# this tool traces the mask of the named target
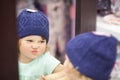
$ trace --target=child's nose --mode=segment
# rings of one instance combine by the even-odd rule
[[[33,43],[35,44],[32,44],[32,48],[34,49],[39,48],[40,44],[39,46],[37,43]]]

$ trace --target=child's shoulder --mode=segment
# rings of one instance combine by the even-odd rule
[[[41,56],[37,59],[42,60],[43,60],[48,62],[52,60],[54,61],[58,61],[54,56],[53,57],[49,51],[46,52]]]

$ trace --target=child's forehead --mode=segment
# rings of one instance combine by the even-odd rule
[[[34,40],[38,39],[43,40],[43,37],[39,35],[31,35],[29,36],[24,37],[21,39],[36,39]]]

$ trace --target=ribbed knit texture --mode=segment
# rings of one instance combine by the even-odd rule
[[[34,12],[30,11],[27,11],[26,9],[24,10],[23,10],[17,18],[17,22],[18,32],[18,37],[20,38],[31,35],[38,35],[43,36],[46,40],[48,43],[49,37],[49,23],[47,18],[45,14],[39,11]]]
[[[87,32],[89,33],[85,33],[78,35],[74,38],[70,40],[67,44],[66,49],[66,53],[67,53],[70,60],[76,69],[81,73],[93,79],[94,80],[108,80],[108,79],[110,76],[110,74],[115,62],[117,54],[117,40],[112,36],[108,37],[99,35],[95,35],[91,32]]]

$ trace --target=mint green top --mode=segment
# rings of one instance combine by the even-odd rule
[[[39,79],[40,80],[40,77],[43,75],[47,75],[52,73],[57,66],[59,63],[60,65],[60,61],[59,61],[51,55],[49,54],[51,53],[47,52],[45,54],[37,58],[31,62],[27,64],[26,64],[19,62],[19,80],[34,80]]]

